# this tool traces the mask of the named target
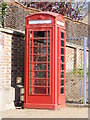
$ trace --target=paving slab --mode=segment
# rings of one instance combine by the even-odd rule
[[[57,110],[49,110],[35,109],[19,109],[7,110],[2,112],[2,118],[88,118],[88,107],[68,107],[66,106],[65,108],[61,108]]]

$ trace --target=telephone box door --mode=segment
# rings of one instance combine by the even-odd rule
[[[29,93],[27,99],[28,97],[28,102],[31,103],[39,105],[39,103],[42,104],[51,104],[52,102],[52,83],[51,79],[52,75],[51,70],[52,69],[51,60],[52,58],[51,53],[52,55],[51,50],[51,42],[52,38],[51,33],[53,31],[46,29],[46,30],[35,29],[35,32],[34,29],[32,30],[29,29],[28,33],[29,35],[29,47],[30,45],[29,54],[29,76],[28,87],[28,91]]]
[[[59,97],[59,101],[58,101],[60,105],[65,105],[65,73],[66,75],[65,70],[66,72],[65,67],[65,50],[66,44],[65,46],[66,42],[66,35],[64,30],[59,29],[59,48],[58,46],[59,50],[59,82],[58,80],[59,85],[58,89]]]

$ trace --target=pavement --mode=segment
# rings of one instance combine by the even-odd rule
[[[2,118],[88,118],[88,107],[70,107],[66,106],[65,108],[61,108],[57,110],[50,110],[36,109],[19,109],[7,110],[2,112]]]

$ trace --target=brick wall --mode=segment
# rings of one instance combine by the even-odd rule
[[[14,105],[13,101],[14,99],[14,90],[15,89],[11,88],[11,44],[12,36],[11,34],[7,34],[1,31],[1,28],[0,30],[0,104],[1,102],[0,106],[0,110],[8,109],[9,107],[11,108],[15,108],[13,107]],[[8,108],[7,106],[8,104]]]
[[[33,8],[28,8],[24,6],[17,2],[8,2],[8,6],[4,20],[4,26],[10,28],[16,29],[24,31],[25,29],[25,17],[33,13],[38,12],[38,10]]]
[[[12,79],[12,83],[15,82],[16,78],[18,77],[22,77],[22,78],[24,82],[24,34],[18,34],[17,32],[13,32],[12,41],[12,56],[11,60],[12,62],[11,67],[12,65],[12,72],[11,70],[12,74],[11,72]],[[15,34],[17,35],[14,35]]]
[[[10,108],[10,106],[13,107],[14,105],[13,101],[19,100],[18,90],[17,89],[16,82],[16,78],[18,77],[22,77],[23,82],[24,80],[24,33],[20,32],[15,30],[7,29],[0,28],[0,91],[3,91],[2,98],[1,100],[0,98],[0,102],[2,102],[2,105],[0,109]],[[1,101],[2,100],[4,101]],[[8,107],[5,107],[6,106]]]
[[[75,48],[66,47],[66,70],[70,71],[69,70],[71,71],[72,70],[74,69],[74,58],[75,60],[74,56],[75,52]]]
[[[1,52],[0,56],[0,60],[1,58],[0,63],[0,68],[1,66],[0,73],[0,81],[2,81],[8,84],[9,83],[11,82],[11,40],[12,36],[8,34],[4,34],[3,32],[0,32],[0,39],[1,37],[0,42],[0,54]]]
[[[82,23],[84,22],[76,21],[75,21],[69,18],[65,17],[65,21],[66,31],[66,37],[71,39],[72,38],[77,38],[77,39],[83,36],[89,37],[88,36],[88,24]]]
[[[28,8],[24,6],[17,2],[8,2],[8,6],[4,21],[5,27],[9,27],[15,29],[21,30],[24,31],[25,27],[25,17],[33,13],[40,12],[39,10],[32,8]],[[66,37],[72,39],[70,38],[76,37],[74,38],[78,37],[76,38],[83,36],[88,36],[88,24],[85,24],[81,22],[75,21],[69,18],[65,17],[66,33]]]
[[[80,45],[76,46],[75,45],[73,46],[71,42],[71,45],[68,46],[68,41],[66,44],[66,70],[67,72],[72,71],[75,69],[80,69],[81,71],[81,46]],[[89,51],[87,48],[87,56],[86,54],[87,60],[87,69],[89,64],[88,62],[88,59]],[[82,49],[82,69],[83,67],[83,56],[84,58],[83,54],[84,54]]]
[[[1,58],[0,56],[1,60],[0,65],[2,67],[1,71],[2,69],[2,72],[0,72],[1,73],[3,74],[0,74],[1,75],[0,80],[2,77],[3,82],[5,80],[6,82],[12,84],[10,83],[12,78],[12,82],[15,81],[16,77],[19,76],[23,77],[24,73],[22,72],[24,72],[23,67],[24,69],[24,33],[15,31],[13,30],[0,28],[0,38],[3,38],[1,39],[0,40],[0,49],[2,54],[0,54]],[[6,75],[3,75],[4,74]]]

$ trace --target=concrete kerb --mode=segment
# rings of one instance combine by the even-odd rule
[[[90,104],[82,104],[70,103],[66,103],[66,106],[71,107],[89,107],[90,109]]]

